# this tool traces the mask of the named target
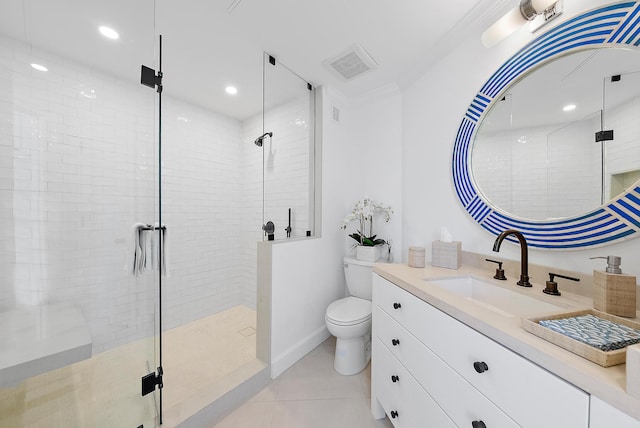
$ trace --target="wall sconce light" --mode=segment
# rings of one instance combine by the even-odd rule
[[[490,27],[482,33],[481,40],[483,45],[488,48],[492,47],[507,37],[524,24],[528,22],[532,23],[529,31],[533,32],[562,13],[562,0],[520,0],[520,4],[497,21]]]

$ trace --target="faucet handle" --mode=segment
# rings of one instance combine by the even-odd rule
[[[549,281],[546,282],[546,286],[543,290],[544,293],[552,295],[560,296],[562,294],[558,291],[557,282],[554,281],[555,277],[558,277],[574,281],[580,281],[580,279],[559,274],[555,273],[549,272]]]
[[[502,267],[503,262],[490,259],[487,258],[486,261],[498,264],[495,275],[492,277],[495,279],[501,280],[505,280],[507,279],[503,270]]]

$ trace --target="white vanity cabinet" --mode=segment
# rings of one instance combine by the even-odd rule
[[[640,428],[640,422],[599,399],[595,396],[591,396],[590,419],[590,428]]]
[[[417,382],[401,363],[392,354],[379,339],[374,338],[372,342],[372,352],[376,355],[376,359],[372,361],[372,383],[376,384],[378,393],[377,398],[396,428],[408,428],[424,426],[423,421],[428,420],[431,426],[441,428],[455,428],[456,426],[431,397]]]
[[[590,395],[541,368],[374,273],[373,288],[373,305],[372,408],[375,414],[376,399],[388,415],[391,410],[385,403],[390,401],[389,385],[384,383],[385,377],[379,369],[390,361],[404,367],[411,380],[417,384],[459,428],[532,427],[588,428]],[[421,418],[414,426],[447,426],[433,422],[429,413],[422,411]],[[399,399],[395,406],[406,406],[403,413],[412,414],[411,403]],[[402,413],[398,412],[398,417],[393,419],[401,420]]]

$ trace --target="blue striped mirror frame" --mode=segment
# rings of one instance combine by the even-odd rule
[[[455,190],[460,201],[471,217],[490,233],[497,235],[507,229],[516,229],[522,232],[530,246],[542,249],[578,249],[600,246],[636,237],[640,229],[640,188],[637,184],[621,195],[594,210],[580,216],[550,221],[535,221],[518,218],[495,208],[477,189],[471,174],[470,162],[473,137],[477,128],[493,101],[499,100],[510,84],[534,68],[566,54],[583,49],[603,47],[640,47],[640,2],[632,1],[611,4],[586,12],[562,23],[525,46],[501,66],[482,87],[469,106],[457,132],[452,156],[452,171]]]

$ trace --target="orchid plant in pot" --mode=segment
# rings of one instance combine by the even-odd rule
[[[354,207],[351,213],[344,218],[343,222],[342,229],[346,229],[349,224],[354,220],[359,222],[359,228],[355,232],[348,235],[357,242],[354,245],[356,249],[356,258],[365,261],[375,261],[380,258],[381,246],[387,242],[377,237],[373,232],[373,220],[376,215],[384,215],[386,223],[390,220],[393,211],[391,207],[377,202],[369,198],[365,198],[355,203]]]

